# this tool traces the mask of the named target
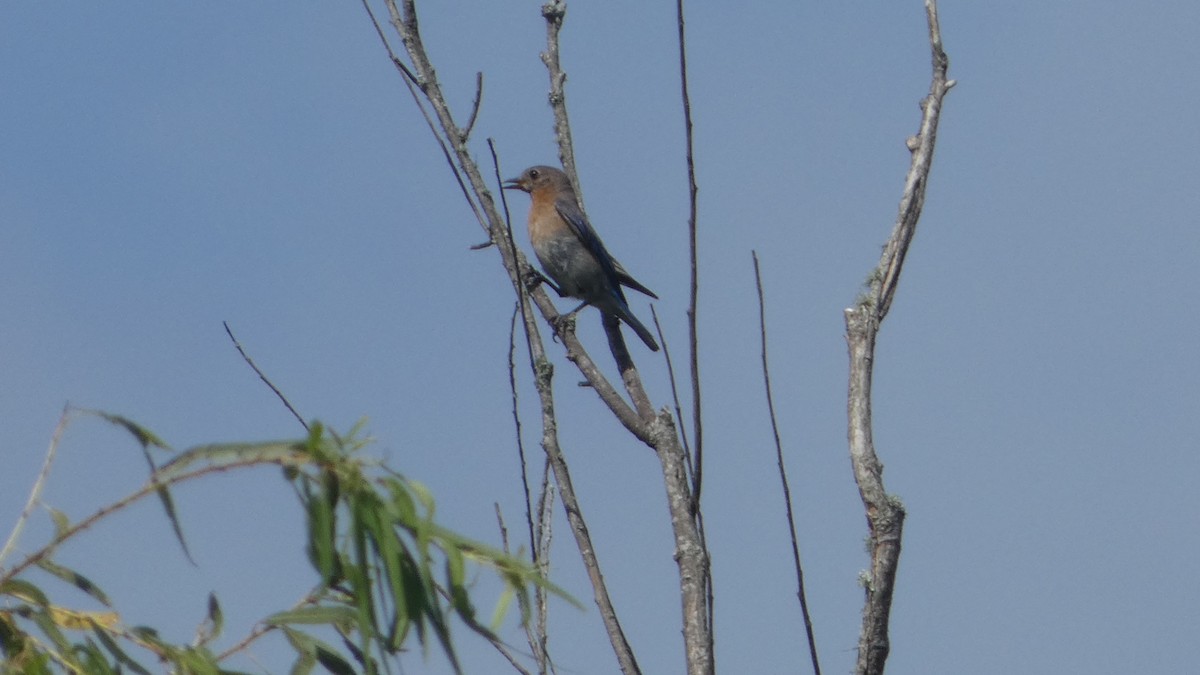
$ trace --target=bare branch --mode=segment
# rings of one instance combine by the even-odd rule
[[[461,141],[465,143],[468,139],[477,119],[480,108],[482,98],[483,80],[483,76],[482,72],[476,72],[476,92],[471,112],[466,126],[462,133]]]
[[[767,354],[767,335],[765,317],[765,301],[758,257],[756,252],[752,252],[760,316],[761,357],[764,385],[775,446],[778,469],[781,480],[787,520],[798,587],[797,595],[802,613],[811,660],[815,675],[820,675],[821,671],[814,638],[813,627],[807,603],[804,580],[793,511],[793,504],[783,456],[781,439],[773,400]]]
[[[521,312],[521,302],[515,304],[510,326],[508,360],[508,369],[515,437],[518,454],[521,483],[523,488],[525,514],[529,540],[531,559],[536,565],[538,552],[532,513],[532,501],[527,474],[527,465],[524,449],[521,419],[519,414],[518,397],[515,374],[515,349],[516,321]]]
[[[688,80],[683,0],[676,0],[677,14],[681,93],[685,125],[686,154],[689,188],[689,215],[688,222],[690,273],[688,318],[690,363],[692,391],[694,438],[695,442],[694,459],[693,491],[699,508],[702,490],[703,460],[703,437],[700,377],[699,370],[697,318],[698,304],[697,185],[695,177],[694,140]]]
[[[923,112],[919,133],[908,142],[912,157],[896,224],[886,245],[879,265],[870,276],[869,287],[856,305],[845,310],[845,317],[850,366],[848,390],[848,438],[853,471],[866,512],[869,530],[870,571],[864,575],[865,598],[856,669],[858,675],[881,675],[890,649],[888,627],[896,573],[899,559],[905,510],[900,501],[887,493],[882,480],[883,467],[875,452],[872,436],[871,393],[875,345],[879,328],[891,305],[907,251],[911,243],[922,208],[933,155],[942,99],[955,82],[947,79],[948,60],[942,46],[935,0],[925,0],[933,69],[930,91],[922,103]]]
[[[626,389],[635,406],[640,424],[626,424],[627,428],[656,451],[662,466],[676,547],[675,556],[679,570],[686,658],[689,675],[707,675],[713,672],[713,642],[712,589],[709,556],[704,537],[697,492],[700,472],[697,462],[693,473],[689,471],[689,459],[683,450],[672,419],[668,411],[656,414],[627,350],[617,320],[605,314],[603,323],[610,347]],[[547,23],[548,50],[541,56],[550,77],[550,101],[554,114],[556,135],[564,168],[575,186],[577,197],[581,194],[575,166],[563,84],[566,79],[559,60],[558,36],[565,14],[565,4],[560,0],[552,0],[542,6],[542,15]],[[698,378],[693,331],[692,352],[694,378]],[[626,409],[611,402],[610,407],[620,419]],[[583,369],[570,347],[567,355]],[[698,410],[698,383],[694,387],[694,400]],[[692,225],[694,237],[694,178],[693,174],[693,212]],[[697,422],[697,450],[699,446],[700,427]],[[564,335],[564,340],[574,340],[574,335]]]
[[[489,641],[509,662],[512,667],[523,675],[533,675],[522,666],[502,642],[488,630],[484,635]],[[504,553],[511,554],[507,530],[499,503],[493,502]],[[536,643],[531,633],[527,622],[525,627],[527,636],[535,657],[540,665],[544,662],[537,650]],[[525,602],[521,600],[522,612],[526,611]],[[524,596],[518,594],[519,598]]]
[[[635,675],[641,672],[631,647],[624,633],[608,593],[582,511],[575,493],[567,464],[558,442],[552,387],[553,366],[545,356],[540,340],[534,331],[528,335],[531,348],[530,359],[534,372],[535,383],[542,409],[543,433],[542,444],[553,472],[567,518],[593,589],[593,595],[621,670],[626,675]],[[526,324],[528,330],[534,327]]]
[[[553,537],[553,511],[555,500],[554,486],[550,483],[551,465],[548,457],[543,464],[543,472],[538,506],[537,529],[537,543],[538,549],[537,564],[539,572],[545,577],[549,576],[550,554]],[[539,663],[540,675],[546,675],[547,665],[551,672],[556,672],[553,661],[549,656],[547,623],[548,617],[547,590],[541,585],[535,587],[536,634],[540,642],[539,648],[542,659]]]
[[[709,606],[711,576],[710,561],[693,508],[695,504],[687,479],[685,458],[672,417],[667,410],[662,410],[654,420],[652,442],[662,467],[675,543],[675,557],[679,572],[686,663],[688,675],[712,675],[714,668]]]
[[[694,136],[688,80],[685,17],[683,0],[676,1],[680,71],[681,97],[684,115],[689,194],[689,216],[688,220],[690,269],[688,318],[690,369],[692,391],[694,442],[693,472],[691,472],[693,509],[697,529],[707,565],[709,553],[707,547],[701,503],[703,470],[703,420],[698,348],[698,330],[697,326],[698,304],[697,186],[695,171]],[[711,570],[706,567],[706,598],[708,651],[710,660],[715,648],[714,641],[714,594]],[[684,438],[686,452],[686,434]]]
[[[593,589],[593,595],[621,670],[626,675],[640,675],[640,669],[608,593],[590,535],[571,481],[569,469],[558,442],[552,383],[554,368],[546,356],[536,321],[525,305],[532,295],[552,325],[558,325],[551,317],[558,316],[552,303],[539,286],[531,295],[526,279],[530,279],[532,270],[516,248],[512,233],[506,199],[501,191],[505,214],[504,240],[506,246],[498,247],[513,260],[514,288],[518,295],[529,359],[542,411],[542,446],[555,479],[567,518]],[[544,476],[542,491],[538,506],[538,530],[534,545],[539,565],[547,566],[551,532],[550,525],[553,496]],[[604,400],[616,399],[632,418],[634,414],[598,371],[572,333],[560,332],[568,348],[568,356],[574,353],[581,369],[587,377],[589,370],[595,372],[595,379],[589,378],[589,383],[607,388],[601,396]],[[545,595],[538,596],[538,622],[537,639],[541,644],[533,650],[553,668],[548,656]],[[500,175],[494,144],[490,144],[497,181]]]
[[[655,307],[651,304],[650,309],[658,339],[663,348],[674,405],[676,419],[682,420],[683,418],[676,378],[670,351],[668,347],[668,340],[663,332]],[[692,459],[686,428],[681,426],[680,430],[681,438],[686,457],[689,477],[693,476]]]
[[[912,154],[911,165],[907,175],[894,230],[885,247],[877,272],[872,278],[871,287],[875,303],[876,320],[881,322],[889,310],[895,294],[903,264],[924,204],[926,188],[934,153],[937,130],[943,98],[956,82],[947,79],[948,59],[943,49],[937,17],[936,0],[925,0],[930,35],[933,75],[929,94],[921,101],[922,118],[918,134],[907,142]]]
[[[27,522],[39,500],[55,458],[58,445],[69,421],[71,411],[70,406],[65,406],[59,420],[52,434],[51,441],[44,459],[43,464],[25,505],[21,512],[13,529],[0,552],[0,570],[3,562],[15,547]]]
[[[559,158],[564,170],[567,174],[576,190],[576,195],[582,208],[583,198],[574,157],[572,136],[565,101],[565,91],[564,87],[567,76],[561,68],[559,42],[558,38],[566,12],[566,3],[562,0],[551,0],[541,7],[541,12],[547,26],[547,51],[541,54],[541,58],[549,73],[550,81],[550,91],[547,97],[554,114],[554,127],[556,142],[559,149]]]
[[[309,430],[309,426],[299,414],[286,397],[265,375],[256,365],[245,351],[240,343],[233,334],[228,322],[223,322],[223,326],[234,345],[245,361],[259,377],[276,395],[299,422],[307,432]]]
[[[233,655],[246,649],[252,644],[267,634],[278,629],[278,624],[257,623],[245,637],[216,656],[215,660],[219,662],[229,658]],[[321,586],[310,591],[307,595],[292,606],[291,611],[316,603],[325,589]]]

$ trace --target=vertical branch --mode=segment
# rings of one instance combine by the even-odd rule
[[[592,541],[577,498],[566,461],[558,442],[552,387],[553,366],[542,351],[540,339],[531,339],[531,361],[534,371],[535,385],[542,408],[542,445],[551,466],[569,524],[593,589],[594,598],[622,672],[626,675],[640,675],[640,670],[632,649],[624,633],[606,588]]]
[[[688,675],[712,675],[714,671],[712,628],[709,607],[711,572],[708,553],[693,508],[695,504],[687,477],[686,460],[673,419],[668,411],[662,410],[652,423],[652,443],[662,467],[675,544],[675,557],[679,572],[685,653]]]
[[[922,118],[918,134],[907,141],[912,158],[899,208],[897,220],[877,268],[871,274],[868,287],[855,307],[844,310],[850,366],[848,389],[848,440],[854,475],[866,512],[869,534],[870,569],[864,580],[865,598],[856,669],[858,675],[878,675],[882,673],[890,648],[888,625],[900,550],[905,511],[900,501],[887,493],[882,480],[883,467],[875,452],[872,435],[871,396],[873,363],[878,330],[892,303],[905,257],[921,213],[934,150],[942,100],[955,82],[947,79],[948,61],[942,45],[935,0],[925,0],[932,59],[932,80],[929,93],[922,101]]]
[[[525,300],[522,296],[515,305],[510,323],[508,358],[508,370],[512,411],[523,493],[527,531],[529,539],[531,561],[544,577],[548,568],[548,561],[541,558],[538,533],[534,523],[532,500],[527,473],[528,469],[524,449],[521,419],[519,413],[515,358],[517,317],[522,315]],[[534,611],[537,619],[532,625],[527,622],[525,628],[527,640],[541,675],[546,673],[548,658],[546,650],[547,637],[546,633],[545,596],[544,589],[538,585],[535,589]],[[496,509],[506,552],[509,552],[507,536],[498,503]],[[539,520],[542,515],[539,508]]]
[[[554,115],[554,130],[561,163],[576,190],[576,195],[582,208],[583,199],[574,158],[572,137],[565,100],[565,87],[566,75],[561,66],[560,60],[559,37],[566,11],[565,0],[550,0],[540,8],[547,27],[547,50],[540,56],[550,75],[550,88],[548,100]]]
[[[631,430],[655,450],[662,467],[676,547],[675,556],[679,570],[685,652],[688,675],[710,675],[713,671],[712,593],[710,561],[703,534],[703,523],[699,510],[697,472],[689,477],[689,461],[683,450],[672,417],[666,411],[656,415],[626,348],[616,320],[606,315],[603,320],[610,347],[641,424]],[[564,0],[551,0],[541,7],[547,25],[548,48],[542,57],[550,76],[550,103],[554,112],[556,136],[564,169],[575,185],[577,196],[581,193],[576,172],[563,85],[566,79],[559,60],[559,35],[566,9]],[[692,348],[694,394],[698,395],[698,370],[693,329]],[[694,171],[689,169],[692,182],[692,229],[694,240],[695,218],[695,194]],[[568,349],[568,357],[575,361],[574,350]],[[691,168],[691,153],[689,140],[689,164]],[[690,104],[688,113],[690,138]],[[698,436],[695,447],[701,447]],[[684,99],[688,101],[685,84]]]
[[[807,603],[803,573],[794,518],[790,487],[786,472],[780,435],[773,401],[767,355],[767,335],[765,319],[765,301],[758,257],[756,252],[752,252],[760,315],[761,357],[764,383],[770,420],[775,443],[778,468],[781,480],[794,564],[798,586],[797,595],[802,613],[810,655],[815,675],[821,674],[812,623]]]
[[[697,186],[695,175],[694,140],[688,77],[684,6],[683,0],[676,0],[681,96],[685,122],[686,158],[689,192],[689,213],[688,224],[690,261],[688,323],[690,370],[692,390],[692,413],[694,433],[694,455],[689,461],[691,468],[692,511],[704,557],[705,593],[708,651],[711,666],[711,656],[714,651],[714,594],[711,573],[711,560],[707,545],[701,504],[703,468],[703,421],[698,349],[698,330],[697,326],[698,304]]]
[[[555,497],[554,488],[550,481],[552,467],[548,457],[543,464],[537,519],[538,572],[544,577],[549,578],[549,564],[552,539],[553,512]],[[546,675],[547,666],[554,673],[553,663],[550,659],[548,648],[548,631],[547,627],[548,615],[547,590],[539,585],[535,590],[536,618],[535,633],[540,641],[539,651],[542,658],[539,662],[540,675]]]
[[[688,81],[683,0],[677,0],[677,15],[681,92],[685,125],[686,153],[689,187],[689,217],[688,221],[690,272],[688,320],[690,361],[692,390],[694,437],[694,461],[693,488],[698,510],[701,496],[703,463],[703,446],[700,379],[699,372],[697,317],[698,279],[697,215],[697,198],[698,188],[695,178],[694,145],[693,128]]]
[[[514,286],[518,296],[529,359],[542,412],[542,446],[547,458],[547,465],[553,472],[567,518],[593,589],[593,595],[621,670],[626,675],[640,675],[640,668],[621,626],[604,581],[585,520],[574,491],[567,463],[558,442],[552,383],[554,368],[547,357],[532,312],[527,311],[528,287],[518,265]],[[538,524],[533,540],[535,560],[547,565],[551,534],[550,513],[553,502],[552,492],[544,475],[538,507]],[[545,593],[538,597],[537,639],[540,643],[534,650],[544,671],[543,658],[548,664]],[[515,259],[516,250],[505,200],[506,243]],[[489,143],[497,180],[500,175],[494,144]]]

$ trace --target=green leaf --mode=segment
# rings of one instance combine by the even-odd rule
[[[353,667],[339,655],[333,647],[309,635],[284,627],[283,630],[288,640],[299,655],[290,672],[294,675],[307,675],[318,661],[327,671],[338,674],[356,675]]]
[[[466,619],[473,621],[474,609],[471,605],[465,585],[465,562],[460,550],[456,548],[450,548],[446,553],[446,572],[451,602],[458,613]]]
[[[265,624],[284,627],[290,625],[328,625],[347,629],[355,624],[357,617],[357,613],[353,608],[342,605],[324,605],[312,607],[306,607],[279,612],[264,619]]]
[[[425,509],[427,518],[432,519],[435,511],[435,502],[432,493],[420,482],[406,478],[405,482],[410,492],[415,495]]]
[[[196,644],[202,646],[207,644],[220,635],[223,628],[223,615],[215,593],[210,592],[208,599],[208,605],[206,617],[197,630],[197,637]]]
[[[384,520],[381,512],[376,514],[376,519],[380,521],[377,531],[378,540],[376,544],[383,567],[383,581],[390,595],[393,617],[390,622],[388,633],[386,640],[388,649],[394,651],[400,647],[408,629],[409,615],[405,597],[404,577],[405,571],[401,562],[410,556],[403,543],[396,535],[394,524],[391,520]]]
[[[55,527],[55,538],[58,539],[62,538],[70,528],[70,523],[69,519],[65,513],[52,507],[47,507],[50,516]]]
[[[156,486],[156,490],[175,534],[188,561],[195,565],[182,533],[178,520],[173,501],[167,486],[159,481],[156,477],[156,465],[150,453],[150,448],[155,447],[163,449],[171,449],[158,436],[141,426],[124,417],[99,411],[87,411],[125,429],[135,437],[140,444],[151,473],[151,483]]]
[[[27,581],[19,579],[10,579],[0,584],[0,595],[8,595],[24,601],[36,604],[44,608],[49,607],[50,603],[47,597],[37,586]]]
[[[493,632],[498,632],[502,626],[503,620],[517,594],[513,586],[509,584],[506,584],[494,610],[489,625],[489,629]]]
[[[328,587],[335,583],[339,574],[335,537],[336,536],[335,513],[334,507],[325,499],[311,494],[306,481],[305,486],[309,534],[308,549],[310,560],[317,572],[321,575],[322,583]]]
[[[142,426],[125,417],[96,410],[81,410],[83,412],[95,415],[126,430],[139,442],[143,449],[154,447],[165,450],[170,450],[170,447],[155,434]]]
[[[108,607],[112,607],[111,601],[105,593],[85,576],[75,571],[60,565],[48,559],[43,558],[36,564],[39,568],[71,584]]]
[[[111,637],[106,630],[96,625],[93,629],[93,633],[100,642],[109,652],[117,662],[127,667],[140,675],[151,675],[151,672],[146,669],[135,660],[128,656]]]
[[[211,655],[202,650],[189,649],[175,653],[175,662],[180,668],[177,672],[187,673],[187,675],[220,675],[219,668]]]
[[[76,654],[82,657],[82,664],[85,672],[89,675],[107,675],[119,672],[112,668],[104,654],[94,642],[89,640],[83,645],[76,646],[75,650]]]
[[[185,473],[197,465],[217,467],[224,467],[262,463],[272,463],[290,465],[304,462],[309,458],[304,441],[288,440],[251,443],[206,444],[189,448],[158,469],[156,477],[159,481],[167,481]]]
[[[60,651],[60,656],[65,657],[66,653],[71,652],[71,644],[55,623],[51,614],[47,611],[38,611],[33,614],[32,619],[41,631]]]
[[[316,650],[316,658],[321,665],[328,671],[337,675],[356,675],[354,668],[332,648],[318,642]]]
[[[314,640],[305,634],[282,625],[282,630],[285,636],[297,653],[297,659],[290,670],[290,675],[308,675],[316,665],[315,648]]]
[[[177,539],[187,560],[195,566],[196,564],[191,555],[182,531],[171,495],[165,484],[160,484],[156,490]]]

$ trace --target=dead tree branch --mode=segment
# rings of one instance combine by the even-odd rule
[[[848,393],[848,440],[854,475],[866,512],[869,531],[870,570],[864,576],[865,598],[856,669],[858,675],[882,675],[889,651],[888,624],[900,551],[905,510],[900,501],[887,493],[882,480],[883,467],[875,452],[872,437],[871,399],[872,372],[877,334],[894,298],[904,260],[921,213],[933,157],[942,100],[955,81],[947,79],[948,59],[943,49],[937,15],[936,0],[925,0],[932,59],[932,80],[929,93],[922,101],[922,117],[919,132],[907,142],[912,155],[896,222],[879,264],[868,279],[868,287],[854,307],[844,310],[850,366]]]
[[[639,422],[638,428],[626,427],[656,452],[662,468],[676,546],[675,555],[679,571],[685,655],[689,675],[709,675],[714,672],[711,571],[709,554],[703,534],[703,525],[698,502],[698,481],[693,485],[690,469],[692,463],[685,453],[671,413],[666,408],[656,413],[626,348],[617,320],[610,316],[603,316],[603,323],[610,347],[626,390],[634,404]],[[563,0],[551,0],[542,7],[542,15],[547,24],[547,51],[541,55],[550,79],[550,103],[554,113],[556,134],[563,166],[576,188],[576,195],[581,194],[576,173],[564,86],[566,75],[561,67],[558,37],[566,11]],[[693,232],[695,200],[694,174],[692,180]],[[569,348],[567,357],[576,360]]]
[[[781,481],[794,564],[797,580],[797,595],[802,614],[810,656],[815,675],[821,675],[812,622],[808,606],[793,509],[793,504],[783,456],[782,443],[776,415],[768,365],[767,336],[765,313],[765,300],[758,256],[756,252],[752,252],[760,316],[761,358],[765,393],[776,452],[777,465]]]

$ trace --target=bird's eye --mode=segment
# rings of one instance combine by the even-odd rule
[[[536,170],[530,170],[529,174],[531,179],[532,179],[536,180],[540,176],[540,172]]]

